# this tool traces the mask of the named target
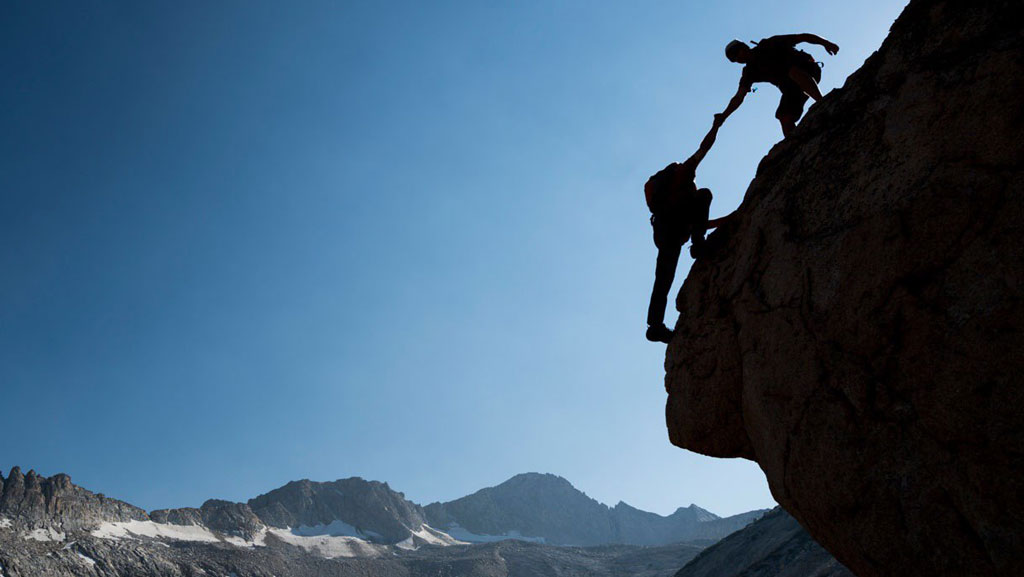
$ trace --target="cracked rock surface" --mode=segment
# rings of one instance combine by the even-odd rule
[[[1024,32],[1017,2],[912,0],[881,47],[844,85],[815,105],[791,137],[775,146],[761,163],[734,220],[712,235],[719,250],[694,266],[676,301],[680,316],[666,359],[667,427],[673,444],[710,456],[756,459],[765,473],[774,497],[823,545],[857,575],[1024,575],[1024,305]]]

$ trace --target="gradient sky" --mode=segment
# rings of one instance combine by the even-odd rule
[[[721,54],[726,41],[805,31],[819,33],[842,46],[836,57],[808,48],[824,65],[822,91],[837,87],[878,47],[904,0],[766,2],[552,1],[516,2],[0,2],[0,467],[70,473],[76,483],[149,509],[200,505],[206,498],[247,499],[294,479],[330,480],[356,475],[384,481],[418,503],[453,499],[525,471],[555,472],[603,503],[622,501],[664,514],[693,502],[721,515],[774,505],[760,470],[751,462],[707,458],[671,447],[664,428],[663,347],[642,339],[655,255],[641,187],[649,174],[689,155],[735,89],[741,69]],[[713,217],[735,209],[762,155],[782,136],[773,114],[779,91],[764,84],[727,123],[698,173],[698,183],[714,190]]]

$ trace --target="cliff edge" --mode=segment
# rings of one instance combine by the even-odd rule
[[[1017,2],[911,1],[882,45],[844,85],[816,104],[792,136],[774,147],[761,163],[734,220],[711,236],[720,247],[709,258],[696,262],[676,301],[680,316],[666,359],[667,427],[673,444],[707,455],[755,459],[765,472],[774,497],[823,545],[857,575],[1024,575],[1024,262],[1024,32]]]

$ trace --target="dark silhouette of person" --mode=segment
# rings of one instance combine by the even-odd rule
[[[835,55],[839,49],[838,45],[816,35],[806,33],[774,36],[759,41],[753,48],[738,40],[733,40],[726,46],[725,54],[730,61],[744,64],[738,90],[723,112],[715,115],[715,122],[720,125],[739,107],[756,82],[768,82],[779,88],[782,93],[781,100],[776,112],[776,117],[780,122],[784,136],[788,136],[802,115],[808,96],[817,101],[822,98],[817,82],[821,80],[821,69],[811,55],[795,48],[797,43],[821,44],[830,55]]]
[[[700,259],[706,252],[705,234],[707,230],[712,193],[708,188],[697,189],[695,182],[695,170],[715,142],[719,124],[715,124],[702,141],[697,151],[683,163],[672,163],[650,178],[645,185],[645,195],[652,214],[651,220],[654,242],[658,250],[654,284],[648,309],[646,338],[650,341],[669,343],[674,333],[664,325],[664,319],[668,296],[674,277],[682,246],[692,237],[691,256]]]

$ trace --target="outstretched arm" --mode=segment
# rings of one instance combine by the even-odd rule
[[[714,115],[715,120],[714,123],[716,127],[721,125],[742,103],[746,95],[750,91],[751,85],[747,81],[741,79],[739,87],[735,95],[730,100],[726,108],[723,112]]]
[[[684,164],[690,165],[695,171],[696,168],[710,150],[716,140],[718,129],[720,125],[719,123],[714,123],[709,131],[701,142],[698,149],[690,158],[686,160]]]
[[[820,45],[831,55],[835,55],[839,51],[839,46],[817,35],[809,33],[804,33],[800,34],[786,35],[780,37],[795,43],[808,43]]]

